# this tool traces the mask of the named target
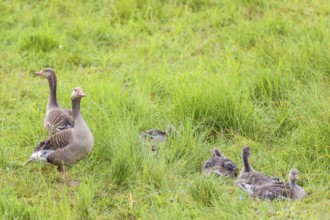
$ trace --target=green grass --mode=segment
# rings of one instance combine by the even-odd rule
[[[90,1],[57,1],[1,1],[0,6],[0,125],[0,215],[2,219],[269,219],[328,219],[330,200],[329,186],[330,106],[329,78],[330,72],[330,4],[326,1],[254,1],[178,0],[160,1],[156,0]],[[70,109],[70,91],[76,86],[82,87],[87,96],[82,101],[82,115],[94,134],[95,146],[89,157],[68,168],[68,177],[80,181],[80,187],[67,186],[62,175],[56,172],[55,167],[33,164],[23,167],[22,163],[27,160],[35,146],[47,136],[43,123],[48,94],[47,80],[35,76],[34,72],[46,67],[56,68],[58,78],[58,95],[61,105]],[[254,168],[267,174],[286,178],[290,168],[294,167],[300,170],[301,176],[299,183],[309,194],[301,202],[252,202],[230,179],[204,178],[199,174],[202,163],[210,157],[210,149],[218,147],[241,168],[240,152],[243,145],[249,145],[252,150],[251,162]],[[165,129],[169,122],[176,127],[178,135],[159,147],[159,156],[153,155],[150,145],[140,143],[138,135],[141,131],[152,128]]]

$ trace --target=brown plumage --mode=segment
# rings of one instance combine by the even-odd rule
[[[72,164],[82,159],[88,155],[92,149],[94,144],[94,138],[87,125],[83,119],[80,113],[80,102],[81,98],[85,96],[81,88],[75,88],[72,93],[71,100],[72,98],[72,106],[73,116],[75,120],[75,127],[65,130],[59,132],[49,137],[39,144],[34,150],[34,152],[29,160],[23,164],[31,162],[49,164],[57,165],[60,171],[64,167],[62,166]]]
[[[248,146],[244,146],[242,150],[242,157],[244,166],[243,167],[238,177],[235,182],[235,184],[239,185],[242,183],[244,183],[250,185],[262,185],[268,183],[273,182],[278,180],[278,178],[272,178],[265,175],[261,173],[255,171],[250,165],[248,159],[250,155],[251,151],[249,147]]]
[[[74,125],[74,121],[72,115],[72,110],[67,109],[63,109],[60,105],[57,99],[56,92],[57,84],[57,80],[56,75],[54,70],[50,68],[46,68],[46,69],[36,72],[36,74],[46,78],[48,81],[50,92],[47,107],[46,115],[44,120],[44,124],[45,128],[49,131],[50,134],[53,134],[61,130],[66,130],[64,129],[72,128]]]
[[[218,148],[214,148],[216,149],[213,149],[213,158],[210,159],[205,162],[202,166],[202,174],[208,176],[213,173],[214,173],[219,176],[226,176],[233,177],[233,178],[237,176],[238,169],[236,165],[232,160],[228,159],[222,154]]]
[[[291,199],[295,200],[304,198],[306,195],[306,193],[304,189],[296,184],[296,182],[299,178],[299,172],[298,170],[294,168],[290,170],[289,175],[289,183],[279,182],[272,182],[262,185],[258,186],[254,186],[243,183],[240,184],[240,187],[244,190],[249,194],[253,197],[251,198],[264,200],[265,199],[271,200],[278,199]]]

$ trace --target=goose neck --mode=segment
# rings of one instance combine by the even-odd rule
[[[72,107],[73,117],[76,122],[77,120],[77,119],[81,118],[80,111],[80,103],[81,99],[79,98],[75,99],[72,99]]]
[[[51,76],[47,77],[48,82],[50,91],[48,102],[48,105],[49,107],[54,106],[59,106],[57,99],[56,91],[57,87],[57,81],[56,76],[52,74]]]
[[[242,155],[243,159],[243,160],[245,172],[249,172],[251,170],[250,167],[248,159],[249,156],[245,154]]]
[[[292,179],[290,181],[292,189],[293,188],[297,187],[296,186],[296,180]]]

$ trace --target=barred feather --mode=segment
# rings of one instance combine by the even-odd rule
[[[42,142],[35,148],[34,152],[41,150],[55,150],[63,148],[67,146],[73,139],[72,133],[72,129],[68,129],[55,134],[49,137]]]
[[[46,129],[51,133],[49,134],[53,134],[59,131],[59,130],[63,130],[74,127],[74,121],[72,117],[72,111],[64,109],[56,108],[47,113],[46,117],[45,118],[45,125]],[[71,112],[71,115],[68,113]]]

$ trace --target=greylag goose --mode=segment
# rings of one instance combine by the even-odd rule
[[[74,125],[74,121],[72,115],[72,111],[68,109],[63,109],[60,105],[57,99],[56,92],[57,84],[57,80],[56,75],[54,70],[50,68],[46,68],[46,69],[36,72],[36,75],[38,75],[46,78],[48,81],[50,92],[48,100],[46,115],[44,119],[44,124],[45,128],[49,131],[50,134],[53,134],[61,130],[66,130],[64,129],[72,128]]]
[[[35,148],[33,153],[28,161],[27,161],[22,165],[32,162],[34,163],[51,164],[58,166],[58,171],[63,171],[63,166],[72,164],[82,159],[88,155],[91,151],[93,147],[94,143],[94,139],[92,133],[83,119],[80,112],[80,102],[82,97],[85,97],[85,95],[81,88],[77,87],[72,92],[71,98],[72,102],[72,108],[75,125],[74,128],[67,129],[59,132],[49,137],[43,141]]]
[[[236,165],[232,160],[228,159],[222,154],[218,148],[214,148],[216,149],[213,149],[213,158],[210,159],[205,162],[202,166],[202,174],[208,176],[212,173],[214,173],[218,175],[219,176],[223,176],[236,177],[238,169]]]
[[[289,173],[289,178],[290,182],[289,183],[277,182],[269,183],[262,185],[258,186],[254,186],[243,183],[240,184],[240,187],[244,190],[249,194],[253,197],[251,198],[264,200],[265,199],[271,200],[278,199],[289,199],[298,200],[303,198],[306,196],[306,192],[303,188],[296,184],[296,182],[299,178],[299,170],[292,168]]]
[[[261,173],[257,172],[250,166],[249,161],[248,159],[251,153],[250,147],[246,146],[242,148],[242,157],[244,166],[243,167],[238,177],[235,182],[236,185],[241,185],[241,183],[243,183],[251,185],[260,185],[276,181],[279,181],[279,179],[274,177],[269,177]]]
[[[142,142],[150,140],[152,141],[152,151],[156,151],[156,143],[159,142],[165,142],[170,134],[174,131],[175,131],[175,129],[173,125],[169,124],[166,129],[166,131],[164,131],[156,129],[152,129],[145,131],[140,134],[140,138]]]

